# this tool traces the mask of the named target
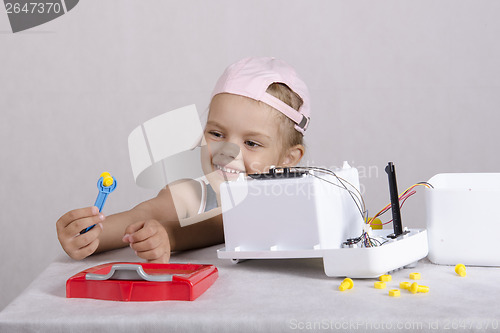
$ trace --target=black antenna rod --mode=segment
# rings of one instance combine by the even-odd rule
[[[395,238],[403,234],[402,223],[397,185],[395,169],[393,162],[389,162],[385,169],[385,170],[388,175],[389,187],[391,203],[391,207],[392,211],[394,234],[387,236],[391,238]]]

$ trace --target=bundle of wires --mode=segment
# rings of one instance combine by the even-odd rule
[[[416,193],[416,191],[412,189],[418,186],[424,186],[428,188],[432,188],[434,187],[430,184],[426,182],[420,182],[413,185],[408,188],[398,197],[399,199],[400,207],[403,207],[403,205],[407,199]],[[385,213],[391,208],[391,204],[389,202],[389,204],[385,206],[385,207],[372,217],[368,219],[364,221],[371,226],[374,220]],[[381,224],[384,225],[388,224],[392,222],[392,219],[389,221]]]
[[[375,219],[390,210],[391,204],[387,205],[374,216],[370,218],[368,216],[368,212],[366,209],[365,203],[361,194],[355,186],[343,179],[337,176],[332,170],[318,167],[296,167],[296,169],[303,170],[308,174],[334,185],[344,189],[348,192],[356,205],[362,217],[366,224],[371,225]],[[360,237],[347,240],[346,244],[356,244],[362,241],[362,246],[369,247],[379,246],[383,244],[378,240],[370,237],[366,231],[363,231]],[[433,188],[433,186],[426,182],[419,182],[409,187],[398,197],[401,208],[407,199],[417,192],[413,189],[418,186],[424,186],[428,188]],[[336,178],[339,184],[336,184],[315,174],[309,171],[315,171],[320,173],[332,175]],[[384,225],[391,223],[392,219],[391,220],[381,224]]]
[[[295,167],[298,169],[304,170],[308,174],[333,185],[341,188],[345,190],[349,193],[355,204],[364,222],[366,222],[368,218],[368,212],[363,198],[361,193],[354,185],[350,183],[346,180],[338,176],[336,173],[329,169],[317,167]],[[381,245],[379,241],[371,238],[366,231],[362,231],[364,232],[359,237],[352,239],[347,240],[346,244],[356,244],[362,241],[362,243],[365,247],[369,247]],[[337,180],[339,184],[337,184],[310,172],[313,171],[320,174],[326,174],[334,176]]]
[[[328,183],[346,190],[349,193],[362,217],[365,221],[367,214],[367,212],[364,200],[361,194],[357,188],[346,180],[338,176],[335,172],[331,170],[326,168],[316,167],[295,167],[295,169],[300,170],[306,171],[306,173],[312,176]],[[310,172],[313,171],[334,176],[337,180],[339,184],[337,184]]]

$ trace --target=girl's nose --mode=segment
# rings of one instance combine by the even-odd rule
[[[227,142],[221,142],[221,146],[219,152],[219,153],[228,157],[232,159],[236,159],[240,153],[240,149],[239,146],[233,143]]]
[[[224,141],[226,142],[214,142],[210,143],[210,150],[212,154],[215,163],[216,162],[220,165],[226,165],[232,162],[232,161],[241,157],[240,152],[240,147],[236,144],[230,142]]]

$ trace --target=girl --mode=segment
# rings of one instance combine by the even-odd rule
[[[58,238],[64,250],[71,258],[79,260],[92,254],[129,245],[140,258],[153,262],[168,263],[171,251],[204,247],[224,242],[219,192],[219,186],[223,181],[232,180],[243,174],[267,172],[271,165],[284,167],[297,165],[305,153],[303,137],[309,123],[310,111],[309,94],[306,86],[289,65],[276,58],[246,58],[228,67],[218,81],[213,92],[204,134],[206,145],[201,154],[202,167],[209,184],[193,180],[185,180],[172,183],[160,191],[157,197],[139,204],[131,210],[106,217],[98,211],[97,206],[73,210],[63,215],[56,223]],[[95,224],[100,225],[83,234],[79,231]],[[181,227],[181,219],[190,220],[187,226]]]

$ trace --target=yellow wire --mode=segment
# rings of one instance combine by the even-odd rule
[[[428,188],[432,188],[428,185],[430,184],[422,183],[417,183],[409,187],[405,190],[398,196],[398,200],[400,199],[403,194],[407,192],[413,188],[417,186],[425,186]],[[377,216],[379,216],[381,213],[382,212],[387,209],[391,206],[391,203],[390,203],[387,205],[376,214],[372,218],[368,220],[367,224],[371,225],[371,224]]]

